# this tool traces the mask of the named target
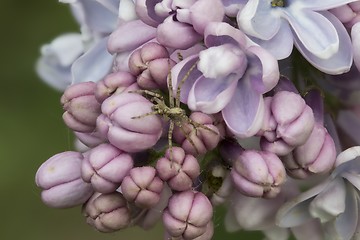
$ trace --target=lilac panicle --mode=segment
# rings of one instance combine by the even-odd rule
[[[156,174],[155,168],[148,166],[143,167],[138,167],[131,169],[129,173],[123,180],[121,186],[121,190],[125,198],[130,202],[132,202],[137,206],[141,208],[150,208],[156,205],[160,200],[160,195],[163,189],[163,182]]]
[[[50,207],[59,208],[67,208],[76,206],[82,204],[88,200],[92,194],[93,190],[90,184],[84,182],[81,177],[81,164],[83,160],[83,155],[77,152],[69,151],[57,154],[50,158],[39,167],[35,177],[36,185],[42,189],[41,197],[44,203]]]
[[[111,144],[126,152],[136,152],[147,149],[155,145],[161,136],[163,127],[161,118],[156,115],[144,115],[153,111],[152,108],[153,104],[143,96],[135,93],[124,93],[111,97],[105,100],[101,106],[103,114],[97,119],[97,126],[100,132],[104,136],[106,136]]]
[[[66,125],[70,128],[75,131],[82,132],[91,132],[95,130],[96,124],[96,119],[100,114],[100,105],[97,101],[95,97],[94,92],[96,84],[93,82],[84,82],[69,86],[65,91],[61,98],[61,103],[65,111],[63,115],[63,119]]]
[[[83,161],[82,166],[82,177],[85,182],[91,183],[95,191],[102,193],[107,193],[114,192],[120,185],[125,176],[126,176],[133,167],[133,161],[132,157],[128,154],[108,143],[105,143],[91,149],[86,155]]]
[[[172,237],[182,237],[185,239],[195,239],[200,236],[204,234],[208,229],[208,225],[213,215],[213,209],[211,204],[209,200],[203,193],[190,190],[186,191],[180,192],[174,194],[169,200],[168,207],[164,210],[163,217],[163,222],[166,232]]]
[[[118,192],[115,192],[106,194],[96,193],[83,205],[82,213],[86,218],[87,223],[92,226],[96,229],[101,232],[113,232],[118,230],[123,229],[129,226],[131,218],[130,211],[128,204],[125,198]]]
[[[245,150],[235,161],[231,172],[231,176],[235,187],[242,193],[247,196],[256,197],[273,198],[280,192],[280,188],[286,179],[286,171],[280,159],[275,154],[268,152],[249,150]]]
[[[168,184],[170,188],[176,191],[183,191],[191,189],[193,185],[194,181],[200,174],[200,167],[197,159],[193,156],[185,153],[183,149],[179,147],[172,147],[172,149],[168,149],[165,154],[165,156],[157,160],[156,166],[156,170],[159,177]],[[171,156],[171,151],[173,152]]]

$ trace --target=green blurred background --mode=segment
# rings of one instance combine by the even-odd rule
[[[67,32],[77,32],[78,28],[71,15],[67,6],[59,3],[55,0],[34,0],[30,1],[22,0],[0,0],[0,27],[1,31],[0,44],[0,68],[1,72],[0,95],[0,192],[1,213],[0,239],[5,240],[11,239],[41,240],[75,240],[84,239],[88,240],[103,239],[162,239],[162,230],[160,225],[150,232],[146,232],[138,228],[134,228],[113,234],[106,234],[98,233],[86,224],[78,208],[63,210],[51,209],[42,204],[39,190],[34,183],[34,176],[38,167],[48,158],[56,153],[72,149],[72,135],[63,124],[61,116],[62,112],[59,102],[60,94],[43,83],[37,76],[34,70],[35,61],[39,56],[39,50],[41,45],[49,42],[59,34]],[[216,229],[214,239],[240,239],[261,239],[259,234],[242,235],[238,233],[234,234],[226,234],[221,223],[223,218],[220,210],[214,220]]]

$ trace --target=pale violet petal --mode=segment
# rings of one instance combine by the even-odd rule
[[[200,77],[194,84],[190,91],[187,104],[191,110],[197,111],[201,111],[205,113],[210,114],[216,113],[222,110],[229,102],[232,98],[234,94],[239,77],[237,74],[231,74],[225,78],[215,78],[217,79],[210,78]]]
[[[351,147],[343,151],[337,156],[336,161],[336,166],[338,166],[341,164],[351,161],[360,156],[360,146],[353,146],[355,147]],[[352,126],[351,123],[350,126]]]
[[[300,11],[298,9],[294,10],[291,8],[287,8],[288,10],[283,10],[283,17],[287,19],[291,26],[298,39],[301,43],[303,47],[317,57],[323,59],[328,59],[336,53],[339,49],[339,39],[338,34],[336,30],[330,21],[324,16],[319,13],[308,10],[304,10]]]
[[[276,35],[272,38],[268,40],[260,40],[262,39],[251,38],[254,42],[262,47],[268,51],[278,60],[284,59],[290,56],[290,55],[292,51],[294,42],[293,38],[293,34],[289,25],[286,21],[282,19],[281,22],[281,26],[279,30]]]
[[[359,191],[360,191],[360,176],[359,172],[355,172],[356,173],[349,171],[350,172],[346,172],[342,174],[342,177],[347,180]],[[360,161],[360,158],[358,158],[357,161]],[[355,159],[354,161],[356,161]],[[359,171],[359,169],[357,170]]]
[[[284,228],[276,227],[278,226],[274,226],[267,229],[262,230],[262,231],[266,238],[266,240],[288,240],[290,235],[289,230]],[[313,238],[312,240],[314,240]]]
[[[315,55],[303,46],[300,40],[294,34],[295,43],[297,48],[302,54],[310,63],[321,71],[330,74],[341,74],[345,72],[349,71],[353,61],[353,55],[351,41],[349,36],[345,28],[339,20],[335,16],[328,12],[325,11],[320,13],[331,21],[337,31],[339,38],[339,48],[337,52],[327,59],[320,58]]]
[[[225,22],[213,22],[208,24],[205,30],[204,35],[204,41],[206,46],[208,47],[217,46],[229,43],[230,44],[238,45],[240,47],[244,47],[246,44],[247,38],[244,33]]]
[[[314,198],[309,207],[309,211],[311,215],[315,218],[319,218],[322,223],[328,222],[337,217],[337,216],[345,211],[345,205],[346,189],[344,181],[342,178],[336,178],[329,183],[330,184]]]
[[[333,8],[337,7],[342,6],[348,3],[358,1],[356,0],[304,0],[300,1],[296,1],[296,4],[298,4],[300,8],[308,8],[315,11],[332,9]]]
[[[258,70],[258,66],[252,66],[250,63],[246,72],[243,77],[239,80],[237,85],[236,90],[231,100],[223,110],[222,113],[224,119],[230,131],[240,138],[249,137],[255,135],[260,129],[262,125],[263,118],[264,112],[264,101],[261,93],[258,88],[262,88],[256,85],[261,85],[262,72]]]
[[[252,0],[247,3],[242,9],[237,16],[237,21],[239,28],[249,35],[263,40],[268,40],[274,37],[279,30],[281,21],[279,16],[273,13],[276,13],[267,0]]]
[[[135,10],[135,4],[133,0],[121,0],[119,6],[119,21],[121,22],[132,21],[138,19],[138,17]]]
[[[317,219],[312,219],[300,225],[295,227],[290,228],[292,229],[291,230],[296,239],[297,240],[323,240],[324,238],[324,234],[319,220]]]
[[[359,52],[360,46],[360,22],[359,22],[354,25],[353,26],[351,30],[351,34],[353,50],[354,54],[354,62],[358,70],[360,71],[360,50]]]
[[[73,83],[87,82],[89,81],[96,82],[100,80],[110,72],[112,65],[114,57],[108,53],[107,48],[107,42],[108,38],[104,38],[98,42],[83,55],[79,59],[75,61],[71,68],[73,79]]]

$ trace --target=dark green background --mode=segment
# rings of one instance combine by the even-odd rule
[[[80,208],[65,210],[50,209],[41,203],[39,190],[34,183],[34,176],[41,163],[56,153],[72,149],[72,138],[71,133],[64,125],[61,118],[62,111],[59,103],[60,93],[56,92],[40,81],[34,70],[34,66],[39,54],[39,49],[42,44],[50,42],[53,38],[62,33],[69,32],[74,32],[78,30],[67,6],[59,3],[55,0],[0,0],[0,82],[0,202],[1,215],[0,219],[0,239],[52,240],[107,239],[162,239],[161,225],[149,232],[134,228],[114,234],[106,234],[98,233],[86,224],[80,213]],[[221,224],[221,215],[215,217],[215,239],[242,239],[256,239],[239,233],[229,235],[225,233]]]

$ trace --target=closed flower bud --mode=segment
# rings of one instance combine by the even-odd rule
[[[120,186],[123,179],[129,172],[133,167],[133,160],[130,155],[115,147],[110,144],[104,143],[94,148],[88,153],[84,159],[82,166],[82,178],[87,182],[91,183],[95,191],[102,193],[109,193],[114,191]]]
[[[73,207],[82,204],[88,200],[92,194],[93,190],[90,184],[84,182],[81,176],[81,164],[83,157],[81,153],[70,151],[57,154],[50,158],[40,166],[36,174],[36,185],[43,190],[41,194],[42,199],[45,204],[51,207],[58,208],[64,208]]]
[[[175,62],[169,58],[169,54],[166,48],[159,44],[154,42],[149,42],[140,48],[134,51],[131,55],[129,59],[129,68],[131,73],[137,76],[137,82],[141,88],[146,89],[167,89],[167,78],[171,68],[175,65]]]
[[[161,136],[163,127],[161,118],[156,115],[145,115],[153,111],[152,108],[153,104],[144,97],[138,94],[130,93],[123,93],[118,95],[110,97],[103,102],[102,107],[103,115],[100,115],[97,121],[98,128],[102,135],[106,136],[111,144],[126,152],[137,152],[148,149],[155,145]]]
[[[123,229],[129,226],[131,219],[130,210],[126,200],[121,193],[117,192],[106,194],[95,193],[87,203],[83,207],[83,213],[86,218],[88,224],[92,226],[96,229],[101,232],[113,232],[118,230]]]
[[[151,208],[159,202],[161,193],[163,188],[163,182],[160,178],[156,176],[156,170],[152,167],[147,166],[145,167],[139,167],[131,169],[128,176],[125,177],[121,185],[121,190],[124,196],[129,202],[133,202],[137,206],[143,208]]]
[[[320,124],[316,123],[310,136],[304,145],[295,148],[293,152],[286,156],[282,159],[285,166],[287,170],[289,175],[293,177],[302,179],[316,173],[320,173],[320,174],[329,172],[333,168],[335,161],[336,157],[336,153],[335,144],[333,140],[325,128]]]
[[[75,131],[74,133],[78,140],[85,145],[90,148],[96,147],[98,145],[106,141],[106,139],[102,137],[98,131],[90,132],[92,133],[87,133],[77,132]]]
[[[168,207],[165,210],[163,214],[163,223],[166,231],[169,235],[175,239],[182,237],[184,239],[195,239],[209,231],[208,225],[211,221],[213,214],[213,209],[211,204],[209,200],[203,193],[190,190],[182,192],[176,193],[169,199]]]
[[[136,83],[136,79],[133,75],[129,73],[124,71],[120,71],[120,72],[111,73],[108,75],[103,79],[96,84],[95,93],[94,93],[96,98],[99,103],[101,103],[107,98],[113,95],[114,94],[119,94],[123,92],[131,91],[139,89],[137,84]]]
[[[82,82],[69,86],[65,91],[61,98],[61,103],[65,111],[63,115],[63,119],[66,125],[70,128],[75,131],[82,132],[91,132],[95,129],[96,125],[96,119],[101,113],[100,109],[100,105],[97,101],[94,94],[95,86],[96,84],[93,82]]]
[[[179,147],[172,147],[172,155],[171,152],[171,148],[166,151],[165,157],[161,158],[157,161],[156,168],[158,176],[164,181],[166,181],[171,189],[178,191],[183,191],[191,189],[193,182],[200,174],[200,167],[197,160],[194,156],[190,155],[186,155],[183,149]]]
[[[175,142],[179,143],[184,150],[187,154],[191,154],[195,156],[204,154],[209,151],[215,148],[218,144],[220,140],[220,133],[216,126],[213,123],[213,119],[208,115],[201,112],[193,112],[189,118],[196,123],[194,125],[190,123],[183,124],[181,129],[176,125],[174,129],[173,135]]]
[[[286,181],[286,171],[280,159],[274,154],[270,152],[246,150],[237,158],[231,171],[231,176],[234,184],[237,189],[246,196],[255,197],[274,198],[280,191],[280,186]]]

